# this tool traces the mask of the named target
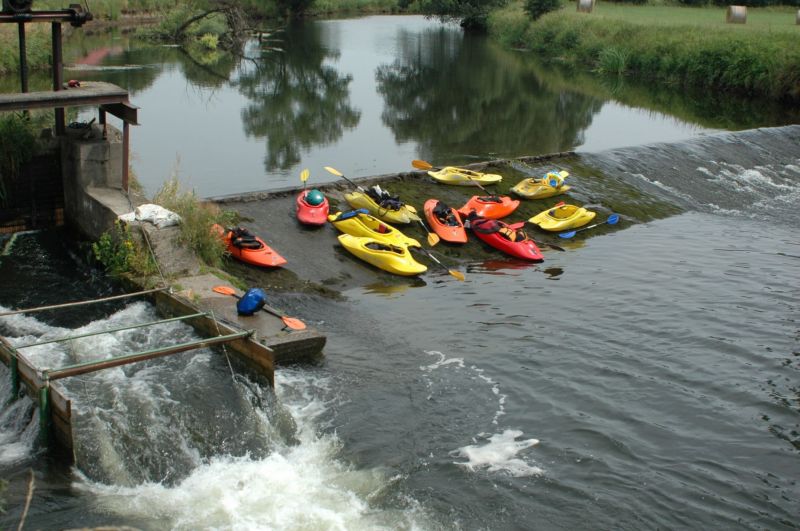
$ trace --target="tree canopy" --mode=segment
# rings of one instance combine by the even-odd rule
[[[470,30],[477,30],[481,31],[486,29],[487,17],[490,11],[506,4],[508,0],[418,0],[419,7],[423,13],[434,16],[438,16],[443,20],[458,20],[463,28]]]

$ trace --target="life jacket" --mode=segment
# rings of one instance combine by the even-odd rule
[[[261,248],[261,244],[251,232],[242,227],[236,227],[231,230],[231,242],[235,247],[247,249],[256,249]]]
[[[404,204],[399,198],[399,196],[392,196],[386,191],[382,189],[377,185],[376,185],[367,190],[367,195],[373,199],[380,207],[391,210],[399,210]]]
[[[458,226],[458,222],[450,207],[441,201],[436,203],[433,209],[433,213],[441,222],[450,226]]]
[[[263,308],[266,303],[266,296],[264,292],[261,288],[249,288],[237,303],[237,311],[239,315],[249,316],[254,314],[257,311]]]

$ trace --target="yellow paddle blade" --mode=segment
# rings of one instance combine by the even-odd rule
[[[334,175],[342,177],[343,175],[341,172],[336,169],[329,166],[325,166],[324,169],[330,173]]]
[[[300,174],[300,178],[303,183],[305,183],[308,179],[310,175],[310,171],[306,168],[305,170],[304,168]]]
[[[559,172],[559,174],[562,178],[563,179],[568,177],[569,176],[569,172],[563,170]]]
[[[416,159],[412,160],[412,166],[418,169],[425,170],[429,170],[433,168],[431,164],[427,162],[422,160],[421,160]]]
[[[439,243],[440,239],[440,237],[434,233],[429,233],[427,238],[428,244],[432,247]]]
[[[464,274],[460,272],[455,270],[449,269],[448,271],[450,275],[454,277],[460,281],[464,281],[465,280],[465,276]]]

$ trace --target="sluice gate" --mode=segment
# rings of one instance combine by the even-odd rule
[[[274,358],[272,350],[254,339],[255,330],[245,330],[237,328],[216,319],[211,311],[190,311],[191,306],[182,303],[168,293],[168,288],[159,288],[110,297],[12,311],[0,313],[0,317],[75,307],[144,295],[152,297],[159,311],[174,315],[164,319],[26,343],[16,346],[0,335],[0,358],[9,368],[12,392],[11,401],[16,400],[23,389],[39,407],[40,441],[46,446],[53,442],[73,454],[72,406],[71,400],[59,380],[152,359],[217,345],[229,346],[246,367],[267,380],[270,385],[274,385]],[[39,367],[26,356],[24,349],[43,345],[68,342],[77,339],[148,327],[178,321],[183,321],[209,336],[193,341],[53,368]],[[164,304],[169,299],[172,304]]]

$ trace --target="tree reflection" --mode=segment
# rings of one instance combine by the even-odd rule
[[[483,39],[442,28],[417,34],[407,33],[401,35],[400,57],[392,64],[379,67],[376,74],[378,89],[385,99],[385,107],[382,116],[384,123],[392,129],[398,142],[417,141],[425,152],[424,156],[434,160],[462,161],[473,155],[511,156],[562,151],[582,143],[582,132],[590,125],[593,115],[599,111],[603,101],[573,92],[552,92],[545,90],[542,81],[514,55]]]
[[[237,83],[239,90],[252,102],[241,112],[246,135],[266,139],[265,168],[269,171],[289,169],[300,162],[302,151],[316,145],[330,144],[341,137],[345,129],[355,128],[360,119],[360,112],[351,106],[349,100],[349,85],[353,76],[340,74],[334,67],[323,64],[326,59],[335,59],[338,54],[322,45],[323,25],[298,23],[289,27],[286,32],[285,54],[269,54],[254,68],[241,74]]]

